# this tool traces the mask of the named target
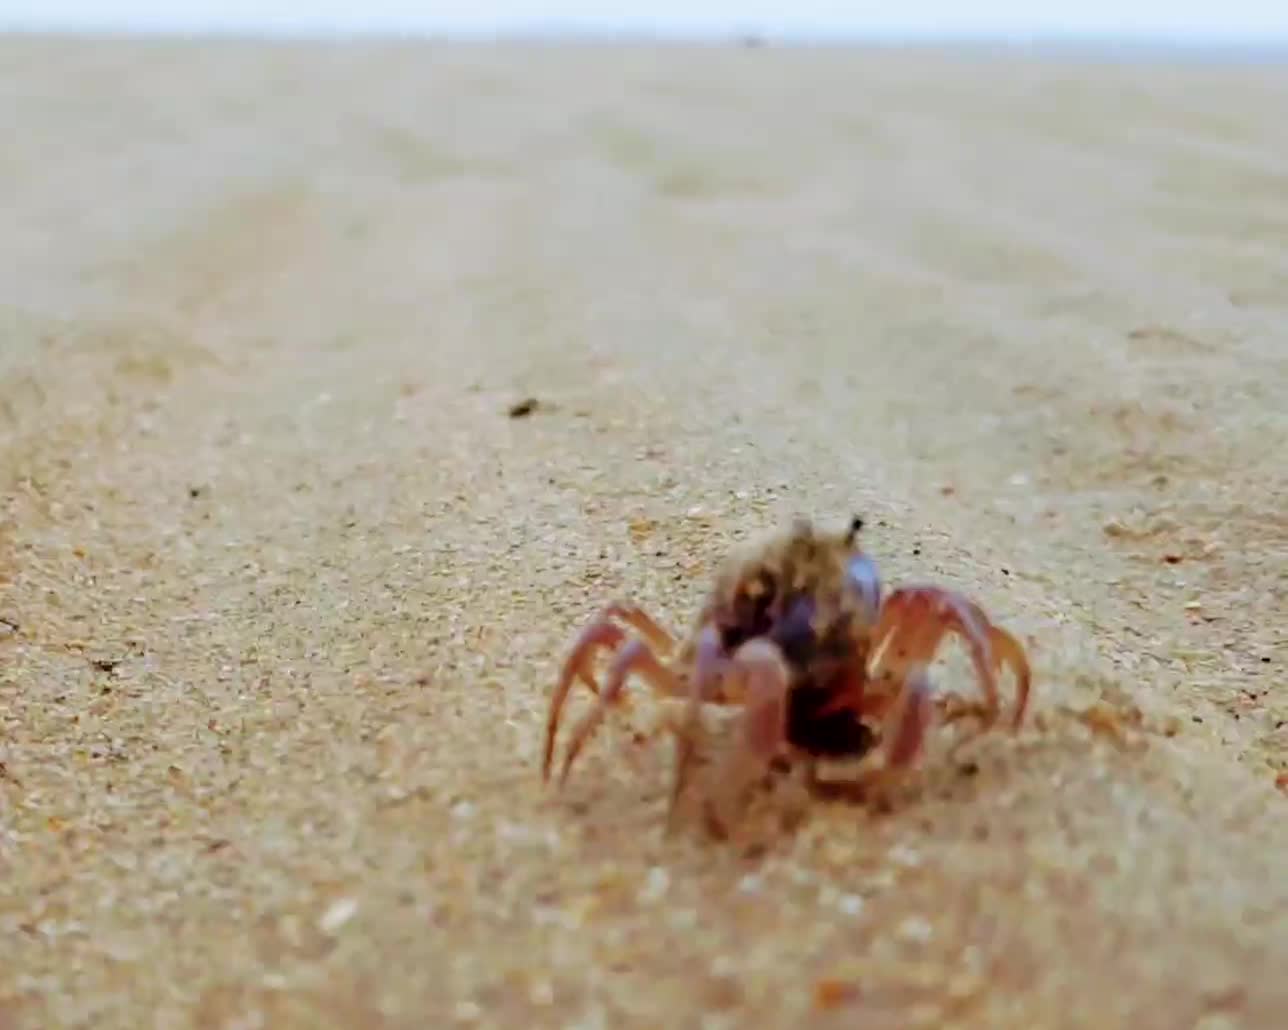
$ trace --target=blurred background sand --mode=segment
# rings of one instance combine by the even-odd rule
[[[0,378],[0,1027],[399,1027],[1282,1026],[1287,998],[1288,700],[1284,695],[1288,452],[1288,72],[1269,65],[1096,62],[893,50],[45,41],[12,37],[0,45],[9,128],[2,156]],[[740,842],[711,843],[690,811],[669,838],[662,833],[671,750],[631,742],[653,711],[644,696],[597,737],[561,797],[541,787],[537,760],[547,698],[566,643],[601,602],[626,594],[680,629],[727,548],[801,513],[836,524],[858,511],[888,579],[931,578],[969,592],[1030,644],[1037,675],[1033,725],[948,760],[944,737],[895,812],[804,799],[788,784],[756,801]],[[1073,716],[1088,709],[1127,727],[1118,741]],[[947,652],[943,686],[970,688]],[[529,395],[540,402],[526,419],[506,410]]]

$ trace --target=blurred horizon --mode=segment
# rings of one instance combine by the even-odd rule
[[[905,0],[893,12],[890,5],[840,0],[742,0],[666,0],[650,6],[613,6],[588,0],[479,0],[468,8],[429,10],[411,0],[374,0],[361,4],[336,0],[225,0],[179,0],[167,5],[139,0],[13,0],[0,11],[0,31],[8,33],[246,36],[270,38],[381,38],[395,36],[449,40],[532,39],[717,42],[740,38],[782,43],[1009,44],[1067,47],[1223,49],[1279,49],[1288,44],[1288,7],[1268,0],[1229,0],[1221,5],[1159,0],[1084,0],[1077,4],[1053,5],[1037,12],[1016,0],[993,0],[973,4],[968,11],[951,0]]]

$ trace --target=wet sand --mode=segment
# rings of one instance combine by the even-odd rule
[[[1268,66],[1105,63],[834,49],[176,43],[7,39],[0,46],[10,128],[2,153],[0,363],[0,1027],[214,1027],[1281,1027],[1288,1007],[1288,795],[1275,784],[1288,769],[1288,339],[1288,72]],[[600,604],[626,595],[682,630],[722,555],[798,513],[839,525],[857,511],[888,580],[930,579],[967,592],[1028,643],[1035,667],[1034,718],[1020,734],[993,733],[951,758],[945,729],[892,811],[805,796],[790,780],[756,797],[737,841],[708,840],[690,797],[672,834],[664,834],[671,747],[637,742],[657,716],[645,690],[596,737],[561,794],[542,786],[538,765],[547,701],[565,646]],[[945,691],[972,688],[950,649],[936,676]]]

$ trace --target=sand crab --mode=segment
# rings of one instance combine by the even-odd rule
[[[742,711],[732,747],[717,768],[715,794],[707,799],[707,818],[714,829],[723,830],[745,790],[781,758],[804,758],[811,782],[818,759],[860,757],[881,744],[887,776],[911,766],[920,755],[936,706],[926,669],[947,634],[956,633],[965,643],[984,697],[943,712],[948,721],[971,713],[981,718],[981,732],[995,725],[1001,713],[997,674],[1009,666],[1018,689],[1011,725],[1020,727],[1028,704],[1031,675],[1025,649],[1011,633],[991,623],[981,607],[961,594],[935,585],[906,585],[884,594],[877,566],[857,543],[864,521],[856,516],[844,530],[827,532],[802,519],[730,558],[718,572],[688,636],[680,642],[640,607],[624,602],[607,605],[577,636],[566,658],[550,704],[542,776],[549,781],[561,713],[575,682],[581,680],[599,699],[573,729],[560,774],[561,784],[589,738],[620,698],[628,680],[637,675],[664,696],[688,699],[677,731],[678,746],[670,803],[672,815],[687,779],[702,704],[741,705]],[[600,650],[613,652],[602,690],[591,667]]]

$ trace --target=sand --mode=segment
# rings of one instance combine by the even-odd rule
[[[1282,1027],[1288,1009],[1288,704],[1288,404],[1287,72],[1277,67],[834,49],[280,44],[9,39],[0,44],[4,105],[0,448],[0,1027],[23,1027]],[[541,784],[538,761],[548,698],[568,641],[604,601],[627,596],[681,630],[727,550],[803,514],[838,526],[855,511],[890,582],[927,578],[969,593],[1029,644],[1036,672],[1034,717],[1019,734],[992,733],[952,756],[945,728],[890,810],[807,795],[790,777],[755,798],[735,839],[710,840],[689,797],[670,836],[663,827],[672,754],[645,689],[597,736],[561,793]],[[935,676],[945,691],[974,689],[950,647]]]

